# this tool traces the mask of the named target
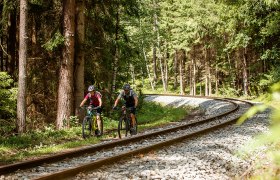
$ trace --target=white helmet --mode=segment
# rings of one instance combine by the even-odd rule
[[[94,85],[90,85],[88,88],[89,93],[90,91],[94,91],[95,89]]]

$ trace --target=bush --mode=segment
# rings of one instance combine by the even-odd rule
[[[16,88],[12,88],[13,81],[9,75],[5,72],[0,72],[0,98],[1,96],[0,103],[0,119],[8,119],[16,116],[16,100],[17,90]]]

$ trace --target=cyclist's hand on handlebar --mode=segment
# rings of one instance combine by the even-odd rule
[[[112,110],[117,110],[117,107],[115,106],[113,106]]]

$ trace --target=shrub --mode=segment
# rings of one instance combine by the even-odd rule
[[[0,98],[1,96],[0,103],[0,119],[7,119],[13,117],[15,117],[16,113],[16,101],[17,89],[12,87],[13,81],[9,75],[5,72],[0,72]]]

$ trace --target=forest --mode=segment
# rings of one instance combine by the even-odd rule
[[[0,165],[70,149],[100,142],[99,138],[83,139],[81,133],[81,117],[80,104],[91,84],[102,94],[104,125],[106,130],[116,128],[117,124],[111,111],[114,100],[125,83],[129,83],[139,96],[140,106],[144,103],[142,94],[170,94],[215,97],[231,97],[250,100],[262,99],[266,103],[253,107],[239,119],[239,124],[251,117],[257,112],[264,111],[272,106],[265,101],[274,102],[269,133],[257,139],[258,145],[269,144],[266,158],[260,157],[261,165],[258,164],[261,179],[274,179],[279,176],[280,88],[280,1],[276,0],[17,0],[0,0]],[[162,107],[156,104],[147,104],[138,111],[137,117],[146,123],[139,128],[147,129],[182,119],[188,114],[191,108]],[[112,138],[114,133],[104,136]]]
[[[280,80],[280,28],[280,4],[278,0],[126,0],[24,0],[17,1],[9,0],[0,0],[0,69],[0,119],[14,123],[16,127],[16,133],[21,134],[31,130],[35,130],[46,124],[54,124],[57,129],[69,128],[71,117],[79,114],[78,108],[89,85],[93,84],[102,92],[107,109],[112,108],[112,99],[125,83],[130,83],[135,90],[143,92],[170,93],[210,96],[243,97],[256,97],[269,92],[272,85]],[[9,130],[1,129],[2,133]]]

